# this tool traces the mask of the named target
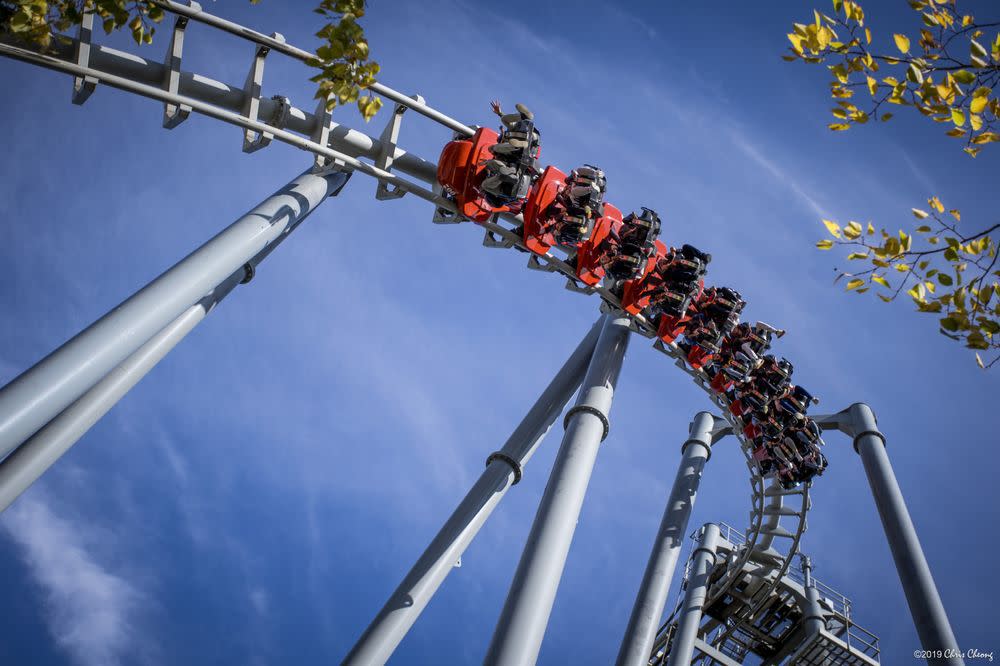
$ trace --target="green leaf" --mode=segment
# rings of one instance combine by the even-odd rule
[[[950,275],[943,273],[938,273],[937,276],[938,281],[944,286],[950,286],[953,284],[953,280]]]
[[[939,323],[941,327],[945,330],[953,332],[959,330],[959,322],[949,316],[941,319]]]
[[[967,85],[973,83],[977,78],[976,74],[967,70],[958,70],[952,74],[953,78],[958,82]]]

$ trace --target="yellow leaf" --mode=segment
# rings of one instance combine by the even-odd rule
[[[961,217],[960,211],[956,209],[953,209],[949,211],[952,216],[958,221],[960,221]]]
[[[867,43],[868,44],[870,45],[872,40],[871,32],[869,28],[865,28],[865,35]]]
[[[876,232],[873,226],[870,221],[867,225],[867,234],[872,235]]]
[[[833,246],[833,241],[829,239],[824,239],[816,243],[816,247],[821,250],[830,250]]]
[[[939,213],[944,213],[944,208],[938,197],[934,196],[928,200],[928,204]]]
[[[983,133],[973,138],[972,143],[977,145],[1000,141],[1000,134],[993,132],[983,132]],[[967,149],[971,151],[976,149]]]
[[[868,76],[867,79],[867,84],[869,92],[873,96],[877,94],[878,84],[875,78]],[[984,102],[985,105],[985,99]]]
[[[873,275],[871,279],[873,283],[874,282],[881,285],[886,288],[891,288],[889,283],[884,277],[877,275]]]
[[[852,290],[856,289],[864,284],[866,282],[862,279],[857,279],[857,278],[849,281],[846,285],[846,290]]]
[[[847,256],[847,260],[856,260],[868,258],[868,252],[862,253],[851,253]],[[831,243],[832,246],[832,241],[826,241]]]
[[[856,222],[852,221],[843,229],[844,236],[849,239],[853,239],[857,238],[861,235],[863,230],[860,224]]]
[[[910,45],[910,41],[908,37],[904,35],[896,33],[894,36],[895,43],[898,49],[904,54],[909,52]]]
[[[913,215],[919,219],[923,219],[928,217],[928,213],[920,209],[912,208]]]
[[[985,369],[985,365],[983,361],[978,352],[976,352],[975,355],[976,360],[977,364],[980,368]]]
[[[921,233],[926,233],[931,231],[931,227],[930,227],[926,225],[922,225],[916,228],[916,232]]]
[[[829,220],[822,220],[830,234],[836,238],[840,238],[841,227],[834,222]]]
[[[970,114],[969,121],[970,121],[970,125],[973,131],[977,131],[981,129],[983,125],[982,117],[980,115]]]
[[[980,114],[986,107],[989,100],[989,96],[992,91],[989,87],[979,87],[973,93],[973,97],[969,107],[970,113],[975,114]]]
[[[951,111],[951,119],[956,127],[960,127],[964,124],[965,120],[965,116],[963,111],[954,107]]]
[[[828,128],[833,131],[844,131],[850,128],[850,124],[835,123],[830,125],[829,123]]]

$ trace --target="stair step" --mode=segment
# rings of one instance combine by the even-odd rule
[[[783,554],[773,548],[762,550],[754,548],[750,550],[749,560],[761,564],[774,564],[783,562],[785,558]]]
[[[773,485],[766,488],[764,493],[767,497],[795,495],[802,494],[803,490],[800,488],[796,488],[789,490],[787,490],[778,485]]]
[[[782,506],[774,505],[766,505],[763,509],[763,515],[768,516],[794,516],[799,515],[799,510],[789,507],[781,505]]]
[[[746,570],[746,574],[755,579],[762,580],[777,570],[777,567],[764,565],[753,569]]]
[[[779,525],[772,527],[765,526],[760,529],[761,533],[767,535],[775,537],[793,538],[794,534]]]

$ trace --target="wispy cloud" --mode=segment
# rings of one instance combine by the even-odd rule
[[[135,617],[144,596],[132,583],[111,571],[99,562],[91,548],[98,535],[88,527],[75,524],[55,514],[44,500],[30,496],[23,498],[5,513],[0,526],[21,549],[23,558],[46,599],[46,622],[58,645],[67,652],[74,662],[85,666],[123,663],[124,656],[135,654],[138,648],[135,621]],[[101,532],[102,539],[108,536]]]
[[[266,616],[268,612],[270,604],[270,598],[266,590],[260,587],[255,587],[249,591],[249,597],[251,604],[257,613],[262,616]]]
[[[755,146],[748,141],[742,134],[734,131],[730,134],[734,144],[749,158],[756,164],[761,167],[776,180],[786,187],[804,204],[818,216],[824,218],[830,217],[828,211],[806,190],[804,185],[790,173],[767,157]]]

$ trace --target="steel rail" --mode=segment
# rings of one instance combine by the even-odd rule
[[[257,31],[203,11],[198,3],[186,5],[170,0],[151,0],[152,3],[175,14],[216,28],[306,63],[316,58],[315,54],[287,43],[282,36],[276,33],[269,36]],[[465,136],[473,136],[474,129],[415,99],[380,83],[375,82],[367,88],[372,91],[408,108]]]
[[[49,55],[5,43],[0,43],[0,54],[80,77],[99,77],[100,82],[116,88],[168,103],[187,106],[203,115],[257,132],[271,134],[276,139],[300,149],[338,161],[358,171],[417,196],[442,208],[455,210],[454,202],[430,190],[347,154],[322,145],[291,132],[260,121],[255,121],[238,114],[184,95],[170,93],[164,90],[92,68],[80,66]]]

